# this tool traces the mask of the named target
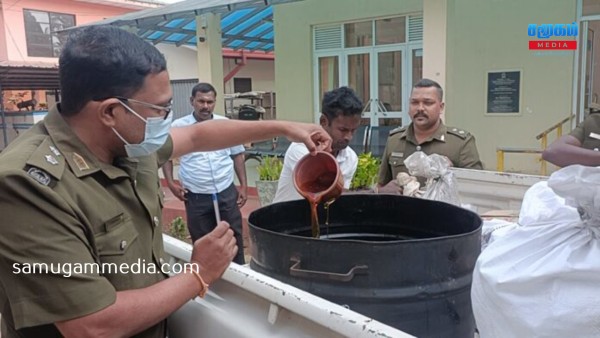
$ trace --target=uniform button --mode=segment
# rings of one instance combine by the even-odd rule
[[[157,216],[154,216],[153,219],[155,226],[159,226],[159,220]]]
[[[160,258],[159,261],[161,265],[164,264],[164,259],[162,258]]]
[[[137,180],[134,180],[133,184],[134,182],[134,187],[137,187]]]
[[[422,150],[421,149],[421,146],[417,146],[416,149],[418,151]]]
[[[122,240],[120,244],[120,249],[123,250],[125,249],[127,245],[127,241],[126,240]]]

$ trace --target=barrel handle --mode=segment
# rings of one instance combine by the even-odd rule
[[[289,271],[290,275],[298,277],[312,278],[314,277],[338,281],[345,282],[351,281],[354,277],[355,274],[368,274],[368,265],[357,265],[353,267],[346,273],[338,273],[319,271],[300,269],[301,260],[296,258],[292,258],[291,261],[295,263],[290,267]]]

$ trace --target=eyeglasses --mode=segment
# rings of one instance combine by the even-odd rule
[[[141,101],[133,99],[123,97],[115,96],[115,98],[123,102],[124,103],[130,102],[135,103],[154,109],[161,111],[164,111],[165,113],[164,119],[166,120],[172,110],[172,100],[166,105],[168,106],[161,106]]]

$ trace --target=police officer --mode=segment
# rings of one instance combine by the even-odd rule
[[[50,111],[44,120],[9,145],[0,155],[0,286],[0,310],[2,317],[2,338],[25,337],[130,337],[166,337],[165,318],[193,297],[204,295],[209,285],[220,277],[237,252],[236,242],[227,222],[220,222],[214,230],[194,243],[189,269],[171,278],[167,278],[162,241],[161,208],[158,168],[168,160],[195,151],[210,151],[248,142],[283,135],[296,142],[303,142],[315,154],[318,142],[327,151],[332,139],[317,125],[277,121],[210,121],[170,131],[172,91],[163,55],[154,47],[133,34],[114,27],[91,26],[73,30],[59,57],[61,104]]]
[[[412,121],[410,125],[392,130],[386,144],[379,173],[378,183],[381,188],[395,179],[398,173],[408,171],[403,161],[416,151],[422,151],[428,155],[435,153],[446,156],[451,162],[454,167],[477,169],[482,169],[482,164],[479,158],[474,136],[462,129],[445,126],[441,120],[440,115],[444,108],[443,95],[443,90],[437,82],[427,79],[421,79],[413,88],[410,99],[409,115]]]
[[[543,151],[542,156],[543,159],[561,167],[576,164],[591,166],[600,166],[600,113],[594,112],[587,116],[584,121],[577,126],[569,135],[565,135],[551,143],[549,147]]]

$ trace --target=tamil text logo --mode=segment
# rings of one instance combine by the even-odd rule
[[[577,50],[577,42],[576,38],[578,34],[578,24],[574,22],[571,24],[542,24],[538,25],[529,23],[527,31],[529,37],[536,37],[544,40],[529,40],[529,50]],[[559,37],[556,39],[550,39],[553,37]],[[568,37],[572,37],[572,39],[568,39]]]

